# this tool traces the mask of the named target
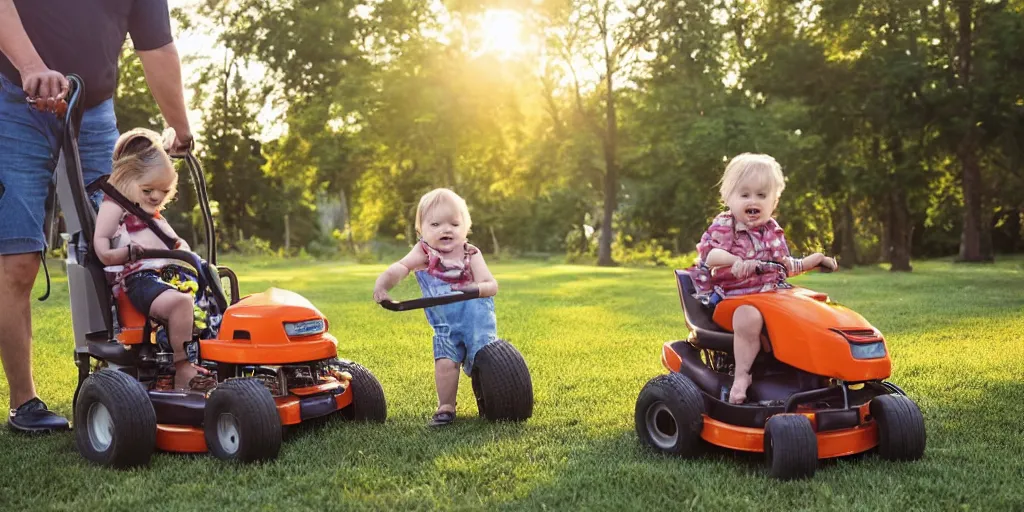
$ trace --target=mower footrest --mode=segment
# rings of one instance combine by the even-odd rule
[[[338,404],[335,396],[331,394],[322,395],[300,399],[300,417],[302,421],[327,415],[335,412],[338,408]]]
[[[150,390],[149,395],[159,424],[169,424],[183,426],[202,427],[204,420],[204,414],[206,399],[203,393],[176,391],[154,391]]]
[[[137,363],[136,352],[128,350],[122,344],[114,342],[90,342],[88,344],[88,351],[91,356],[98,359],[119,365],[126,366],[131,366]]]
[[[827,411],[818,411],[816,414],[817,431],[820,432],[838,430],[856,427],[860,424],[860,410],[856,409]]]

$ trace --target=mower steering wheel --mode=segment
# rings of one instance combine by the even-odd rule
[[[786,266],[781,263],[774,261],[761,261],[755,269],[755,273],[758,275],[763,275],[769,273],[780,273],[784,276],[788,276],[788,270]]]
[[[198,255],[188,251],[176,250],[144,249],[141,254],[140,259],[158,259],[158,258],[178,260],[187,264],[195,269],[199,290],[206,289],[207,281],[203,275],[203,270],[202,263]]]

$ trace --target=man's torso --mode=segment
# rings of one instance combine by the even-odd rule
[[[118,59],[127,34],[132,30],[137,48],[141,39],[145,40],[147,50],[171,41],[166,0],[15,0],[15,4],[26,32],[43,61],[49,68],[65,74],[76,74],[84,80],[84,105],[89,108],[113,96],[117,80]],[[0,52],[0,73],[16,84],[21,85],[21,76],[10,61]]]

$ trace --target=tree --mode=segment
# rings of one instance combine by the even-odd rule
[[[614,215],[618,205],[620,169],[619,154],[619,114],[616,103],[620,95],[620,82],[627,83],[634,77],[641,62],[642,51],[650,44],[655,22],[653,0],[640,0],[623,3],[610,0],[578,0],[570,3],[569,8],[556,19],[552,40],[571,77],[577,112],[600,142],[603,155],[603,206],[598,254],[598,265],[614,265],[610,247],[614,238]],[[588,84],[595,92],[595,102],[586,102],[583,89]],[[587,78],[583,72],[596,78],[589,84],[584,83]]]

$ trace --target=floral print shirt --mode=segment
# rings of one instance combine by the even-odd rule
[[[466,243],[464,247],[464,255],[461,261],[444,261],[441,253],[421,239],[418,246],[426,253],[428,260],[426,272],[431,275],[451,284],[468,284],[474,282],[474,278],[470,264],[471,257],[479,251],[476,247],[470,244]]]
[[[776,261],[781,263],[791,255],[784,237],[784,231],[774,218],[761,226],[752,229],[736,220],[729,210],[716,216],[696,247],[699,257],[697,265],[689,270],[699,297],[711,295],[716,292],[722,298],[729,296],[763,292],[775,290],[781,281],[777,274],[752,275],[743,279],[735,279],[716,283],[712,286],[710,269],[705,263],[712,249],[720,249],[746,260]]]

